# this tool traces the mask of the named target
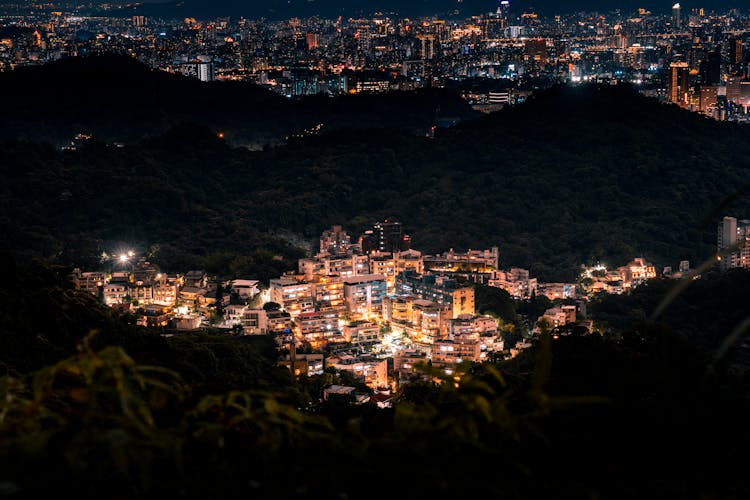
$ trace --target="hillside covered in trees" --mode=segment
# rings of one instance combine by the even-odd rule
[[[403,130],[346,128],[253,152],[218,137],[214,123],[184,124],[170,118],[162,130],[142,128],[136,118],[133,138],[120,146],[104,133],[68,151],[28,137],[0,142],[0,259],[4,267],[0,305],[0,495],[10,498],[70,497],[161,498],[468,498],[748,498],[745,461],[750,444],[750,396],[746,302],[750,289],[749,272],[706,273],[677,294],[660,316],[654,313],[679,282],[655,279],[624,297],[597,297],[588,308],[602,333],[554,337],[543,330],[530,347],[513,359],[463,365],[451,376],[423,367],[432,380],[402,385],[389,408],[321,400],[323,386],[355,382],[335,371],[296,380],[278,365],[274,338],[194,334],[162,336],[107,308],[67,280],[73,265],[96,268],[101,252],[133,247],[170,272],[199,268],[227,276],[267,279],[293,267],[303,248],[331,224],[342,224],[354,235],[385,216],[401,219],[417,248],[427,252],[499,245],[502,265],[528,267],[543,280],[572,279],[580,262],[598,260],[616,264],[640,255],[660,265],[706,258],[713,252],[716,222],[724,213],[745,214],[750,129],[711,121],[646,99],[627,86],[554,88],[517,107],[440,131],[432,139]],[[476,286],[477,309],[514,324],[547,308],[549,300],[514,302],[505,291]],[[55,114],[49,109],[35,118],[41,124]]]
[[[285,138],[322,125],[324,130],[383,127],[420,134],[426,133],[438,118],[471,119],[478,114],[454,92],[438,89],[428,89],[381,94],[329,97],[320,95],[291,100],[257,85],[235,81],[202,82],[198,79],[151,69],[130,56],[107,54],[65,59],[40,66],[21,67],[14,71],[0,74],[0,91],[14,98],[3,102],[3,112],[12,119],[0,121],[0,137],[67,144],[77,133],[89,134],[108,142],[134,142],[149,136],[162,134],[172,127],[185,123],[202,124],[222,133],[229,143],[260,150],[264,145],[284,143]]]
[[[8,140],[1,143],[0,223],[7,246],[19,256],[39,256],[56,263],[95,266],[98,255],[119,245],[134,247],[170,272],[200,267],[219,274],[267,279],[295,266],[295,261],[325,228],[340,223],[355,236],[374,222],[391,216],[403,222],[415,248],[428,252],[500,246],[502,265],[526,267],[542,280],[575,280],[579,264],[601,261],[615,267],[639,255],[661,267],[687,259],[696,264],[714,253],[716,223],[725,214],[748,217],[750,205],[746,190],[750,151],[750,127],[720,123],[645,98],[627,86],[606,86],[549,89],[519,106],[438,131],[434,139],[390,128],[345,128],[252,152],[218,138],[212,123],[176,125],[163,133],[118,146],[96,137],[67,152],[39,142]],[[287,120],[282,111],[293,105],[267,94],[263,106],[279,106],[278,111],[262,121]],[[54,108],[34,116],[41,121],[64,120]],[[243,128],[263,127],[250,114]],[[102,94],[96,96],[103,103],[120,101]],[[156,75],[170,82],[174,75]]]
[[[276,367],[272,338],[199,335],[161,337],[116,315],[66,280],[69,269],[19,265],[4,254],[6,288],[0,289],[0,462],[0,480],[5,498],[37,498],[47,496],[142,498],[203,498],[207,496],[269,498],[378,498],[387,493],[401,497],[451,498],[492,495],[507,498],[746,498],[750,491],[743,464],[750,440],[746,422],[750,414],[747,368],[734,368],[734,348],[720,355],[687,338],[691,312],[703,308],[705,317],[735,314],[735,302],[716,302],[710,312],[704,308],[717,288],[734,297],[748,296],[748,273],[712,278],[675,303],[675,324],[642,320],[632,323],[610,303],[604,305],[611,323],[624,322],[616,334],[553,338],[543,332],[533,346],[512,360],[461,366],[460,379],[435,372],[436,382],[412,382],[397,391],[392,408],[379,409],[373,404],[355,406],[320,399],[322,386],[352,381],[335,372],[293,381],[287,369]],[[650,316],[659,295],[653,288],[633,299]]]

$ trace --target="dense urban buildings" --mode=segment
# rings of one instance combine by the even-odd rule
[[[524,100],[534,90],[558,82],[630,82],[644,93],[720,120],[746,121],[750,98],[748,71],[750,13],[738,9],[720,13],[708,9],[661,6],[664,15],[641,8],[634,12],[615,10],[541,16],[534,12],[517,11],[512,2],[487,2],[487,13],[465,17],[408,19],[393,13],[378,13],[362,18],[295,18],[279,21],[225,17],[214,19],[175,19],[144,15],[106,4],[96,8],[41,5],[23,6],[8,5],[0,8],[0,71],[68,57],[107,52],[127,53],[154,67],[204,80],[240,80],[256,83],[291,98],[305,95],[385,92],[426,87],[446,87],[456,89],[479,110],[488,111]]]
[[[126,314],[134,314],[139,325],[159,328],[168,335],[207,329],[229,335],[273,335],[280,352],[280,366],[287,366],[299,375],[320,373],[327,367],[348,371],[375,390],[406,382],[419,375],[418,364],[426,361],[450,373],[460,362],[512,356],[530,345],[529,340],[546,327],[559,337],[573,328],[590,333],[597,328],[586,312],[588,299],[605,294],[623,294],[660,275],[654,266],[640,257],[612,270],[600,265],[584,269],[577,281],[570,283],[542,283],[527,270],[502,265],[500,248],[424,254],[416,249],[399,250],[403,237],[401,222],[391,219],[375,224],[356,239],[342,226],[335,225],[321,233],[315,255],[299,259],[297,268],[265,283],[252,279],[221,280],[198,269],[169,277],[133,251],[109,257],[109,269],[87,271],[77,269],[72,277],[78,288],[97,296],[100,301]],[[506,325],[501,318],[479,313],[475,287],[502,288],[511,300],[527,302],[543,296],[551,306],[518,325]],[[732,251],[717,266],[723,270],[733,267],[750,267],[746,249],[738,244],[750,238],[750,221],[726,217],[719,225],[718,251]],[[660,276],[676,279],[692,276],[689,261],[681,261],[677,272],[666,266]],[[392,252],[362,245],[362,241],[380,234],[373,241],[393,241]],[[519,329],[520,339],[507,343],[507,332]]]

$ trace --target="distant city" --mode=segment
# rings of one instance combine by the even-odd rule
[[[278,21],[225,17],[213,19],[173,19],[139,14],[130,16],[121,6],[67,7],[51,4],[28,6],[0,5],[0,72],[75,56],[105,53],[128,54],[152,67],[205,80],[239,80],[261,85],[289,98],[317,94],[331,95],[374,93],[430,87],[455,89],[478,110],[489,112],[524,101],[534,91],[558,83],[629,82],[642,93],[722,121],[747,122],[750,103],[749,55],[750,11],[716,12],[701,8],[685,9],[674,3],[669,14],[653,13],[643,7],[633,12],[581,13],[545,17],[533,12],[517,12],[511,1],[494,2],[498,9],[463,19],[433,17],[412,19],[384,13],[360,18],[294,18]]]

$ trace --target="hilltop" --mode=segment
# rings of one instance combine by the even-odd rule
[[[222,133],[232,144],[259,149],[265,145],[283,143],[287,136],[297,134],[320,124],[332,131],[345,128],[392,127],[412,133],[424,133],[434,124],[438,110],[445,115],[462,119],[475,118],[478,114],[454,92],[440,89],[425,89],[385,94],[327,97],[321,95],[292,100],[252,83],[233,81],[202,82],[196,78],[152,69],[128,55],[107,54],[64,59],[39,66],[22,67],[0,75],[0,91],[15,98],[4,103],[4,112],[13,119],[0,122],[0,138],[48,141],[62,145],[79,133],[93,135],[104,141],[133,142],[148,136],[158,135],[180,124],[200,124]]]

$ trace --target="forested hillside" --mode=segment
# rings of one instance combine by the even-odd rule
[[[200,266],[221,274],[266,279],[294,266],[302,240],[312,241],[330,224],[343,224],[354,236],[377,220],[391,216],[403,222],[415,248],[428,252],[499,245],[502,265],[526,267],[543,280],[574,280],[580,263],[600,261],[618,266],[639,255],[661,267],[687,259],[696,264],[714,253],[716,224],[725,213],[745,218],[750,212],[746,191],[750,152],[750,127],[720,123],[646,99],[627,86],[588,86],[577,88],[553,88],[522,105],[439,131],[434,140],[391,129],[344,129],[258,151],[234,148],[208,127],[180,125],[165,133],[117,148],[92,138],[74,151],[63,151],[36,143],[7,141],[0,145],[2,177],[6,180],[0,187],[0,220],[9,248],[24,254],[91,265],[93,258],[119,241],[134,246],[170,271]]]
[[[260,86],[245,82],[229,81],[202,82],[198,79],[151,69],[129,56],[108,54],[65,59],[40,66],[22,67],[14,71],[0,74],[0,92],[14,97],[3,102],[3,112],[13,120],[0,120],[0,137],[51,142],[65,146],[77,133],[90,134],[103,141],[134,142],[147,136],[158,135],[177,125],[188,123],[204,125],[222,133],[230,144],[261,150],[264,145],[283,143],[287,136],[303,133],[320,125],[326,130],[377,127],[385,127],[421,134],[425,134],[440,116],[467,120],[478,114],[454,92],[440,89],[424,89],[383,94],[329,97],[320,95],[291,100]]]

